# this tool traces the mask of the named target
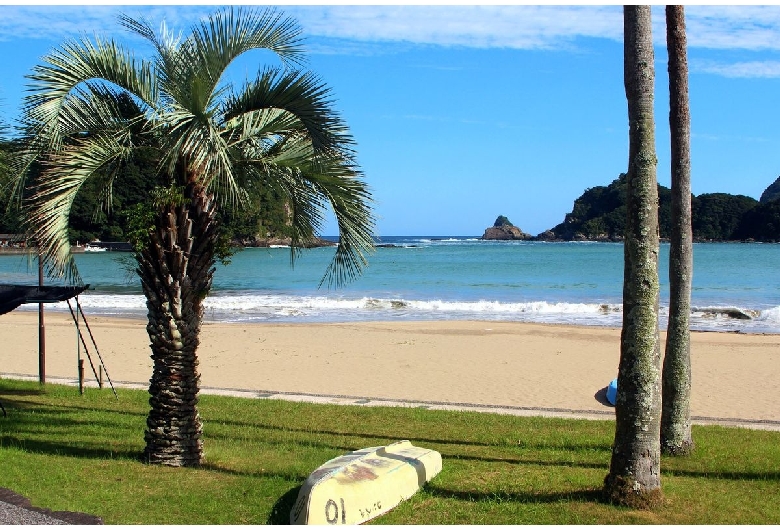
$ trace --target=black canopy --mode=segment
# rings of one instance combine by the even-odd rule
[[[16,285],[0,284],[0,315],[10,312],[23,304],[30,303],[53,303],[67,300],[78,295],[82,292],[88,289],[89,285],[77,286],[46,286],[40,287],[36,285]]]

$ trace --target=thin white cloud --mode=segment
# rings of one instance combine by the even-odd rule
[[[780,6],[772,5],[766,6],[694,6],[686,7],[686,27],[689,48],[733,49],[759,51],[764,50],[780,50]]]
[[[9,41],[21,38],[49,40],[60,42],[69,38],[75,38],[83,34],[126,38],[129,34],[119,26],[118,17],[121,12],[137,18],[146,17],[156,28],[164,19],[174,30],[185,29],[204,15],[209,13],[213,8],[202,6],[141,6],[83,5],[27,5],[0,5],[0,40]]]
[[[308,7],[291,8],[286,10],[298,18],[308,35],[368,41],[397,41],[420,44],[448,46],[464,46],[476,48],[507,48],[530,49],[554,48],[568,45],[572,40],[582,37],[603,37],[620,40],[622,33],[622,11],[616,6],[451,6],[416,6],[331,6],[315,9]]]
[[[692,138],[711,142],[740,143],[776,143],[776,139],[773,138],[750,136],[718,135],[709,133],[696,133],[692,132],[691,134]]]
[[[346,54],[361,48],[354,43],[397,43],[484,48],[545,49],[568,48],[578,38],[603,38],[618,41],[622,40],[622,8],[618,5],[597,6],[587,5],[554,6],[550,5],[446,5],[321,5],[281,5],[280,9],[299,20],[306,36],[341,40]],[[142,13],[154,23],[165,20],[170,28],[184,29],[217,7],[202,5],[29,5],[0,5],[0,39],[39,38],[59,40],[85,33],[117,34],[117,14],[124,11],[135,17]],[[685,6],[689,48],[780,51],[780,6],[710,6]],[[655,6],[653,10],[655,39],[659,46],[665,45],[663,6]]]
[[[691,69],[695,72],[709,73],[731,78],[780,78],[780,61],[747,61],[745,62],[738,62],[731,64],[721,64],[713,62],[703,62],[693,64]]]

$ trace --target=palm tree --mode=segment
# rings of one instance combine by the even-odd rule
[[[605,493],[612,502],[635,507],[652,506],[660,500],[661,487],[660,472],[660,421],[661,403],[660,380],[660,341],[658,321],[659,295],[658,260],[659,246],[654,112],[654,57],[651,30],[650,6],[624,6],[624,77],[629,119],[629,160],[627,176],[627,213],[624,248],[623,318],[616,404],[616,428],[609,473],[605,479]]]
[[[113,40],[85,39],[68,42],[44,58],[29,77],[32,81],[23,114],[27,141],[19,181],[32,162],[39,161],[44,169],[32,184],[34,192],[27,209],[28,222],[44,252],[48,271],[82,282],[69,253],[67,234],[68,212],[79,189],[88,178],[104,178],[108,198],[117,168],[138,149],[156,149],[161,184],[150,197],[135,241],[137,267],[148,311],[148,331],[153,362],[144,456],[148,462],[179,466],[199,465],[203,459],[201,420],[197,409],[199,386],[197,351],[205,298],[210,290],[220,245],[217,208],[241,205],[246,185],[267,186],[280,193],[288,205],[295,249],[320,230],[326,208],[332,208],[341,234],[334,258],[320,283],[338,286],[358,275],[366,264],[365,253],[373,249],[371,196],[355,160],[354,140],[334,108],[329,88],[312,73],[298,69],[303,59],[297,23],[272,10],[259,11],[229,8],[217,11],[183,37],[176,37],[163,28],[157,34],[147,21],[121,16],[121,25],[152,43],[155,53],[153,61],[139,60]],[[264,67],[253,80],[238,88],[224,80],[226,69],[237,57],[253,49],[272,50],[282,61],[281,67]],[[137,112],[127,113],[128,100],[136,106]]]
[[[664,453],[680,455],[690,453],[693,449],[690,414],[691,368],[690,359],[690,330],[689,326],[693,263],[691,211],[690,156],[690,119],[688,89],[688,78],[684,6],[666,6],[666,15],[670,102],[671,166],[672,223],[670,238],[669,274],[670,286],[670,304],[665,353],[663,364],[662,391],[661,448]]]

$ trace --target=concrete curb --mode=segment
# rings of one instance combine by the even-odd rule
[[[424,408],[430,410],[466,411],[521,416],[548,417],[595,420],[614,420],[614,407],[604,405],[604,409],[572,409],[479,404],[469,403],[392,399],[388,398],[275,391],[267,390],[234,389],[210,387],[201,387],[201,394],[223,395],[251,399],[274,399],[311,403],[359,406]],[[699,425],[714,425],[762,430],[780,431],[780,421],[756,419],[691,416],[692,423]],[[132,382],[114,381],[114,388],[123,388],[147,390],[149,385]],[[22,374],[0,373],[1,378],[37,381],[37,376]],[[78,387],[78,379],[49,377],[48,382]],[[98,388],[96,381],[87,381],[85,387]]]

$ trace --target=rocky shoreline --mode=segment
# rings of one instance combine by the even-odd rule
[[[612,236],[602,235],[595,237],[588,237],[580,233],[575,233],[571,238],[563,238],[556,235],[551,229],[535,236],[524,232],[519,228],[515,226],[493,226],[486,228],[481,240],[514,241],[533,241],[556,242],[610,242],[614,243],[618,242],[622,243],[625,239],[621,236]],[[753,239],[741,240],[718,240],[699,238],[694,238],[693,243],[752,243],[757,242]],[[669,242],[668,238],[661,237],[660,242],[665,243]]]
[[[268,238],[250,238],[231,241],[233,246],[245,248],[262,248],[285,247],[290,247],[292,242],[291,238],[276,238],[270,237]],[[300,248],[315,248],[336,246],[336,243],[320,238],[315,238],[300,245]]]
[[[513,225],[504,224],[506,225],[488,227],[484,232],[482,239],[487,240],[526,241],[538,241],[555,242],[578,241],[611,242],[623,242],[623,237],[616,237],[602,236],[594,238],[589,238],[581,234],[575,234],[573,238],[564,239],[557,236],[551,229],[535,236],[524,232],[519,228]]]

